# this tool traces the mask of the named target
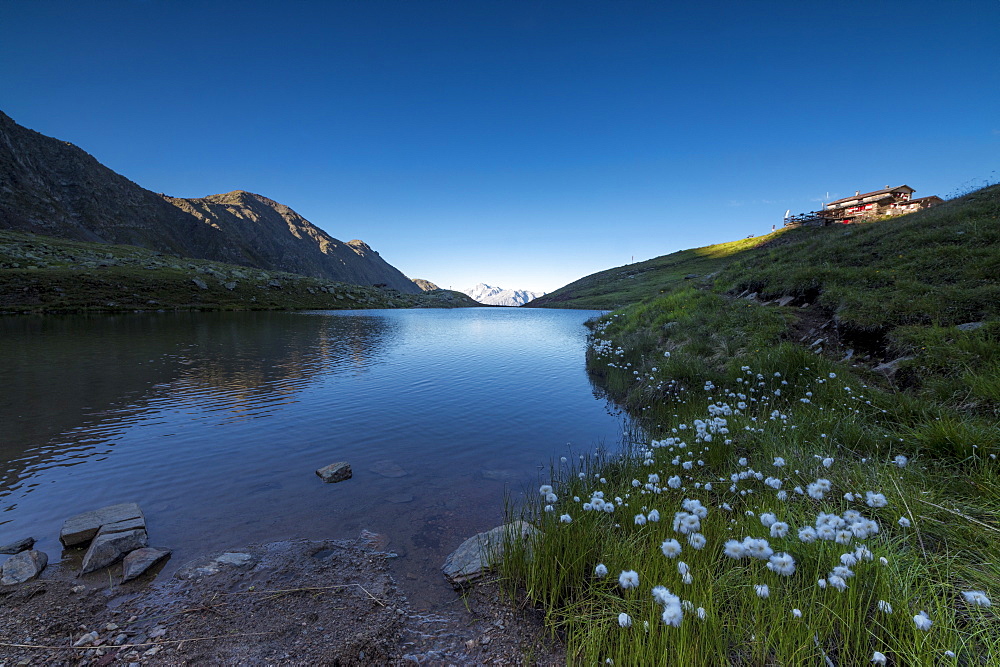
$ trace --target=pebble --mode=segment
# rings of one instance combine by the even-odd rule
[[[95,642],[99,636],[96,631],[92,631],[85,634],[78,639],[73,645],[75,647],[79,647],[84,645]]]

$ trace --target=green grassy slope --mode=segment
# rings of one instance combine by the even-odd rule
[[[156,310],[226,310],[472,307],[480,305],[464,294],[443,290],[414,295],[368,286],[353,285],[292,274],[178,257],[131,246],[98,244],[70,241],[20,232],[0,231],[0,313],[36,313]]]
[[[734,256],[768,243],[785,232],[780,231],[769,235],[681,251],[649,260],[610,269],[587,276],[530,302],[526,307],[541,307],[591,309],[612,309],[624,306],[669,290],[688,281],[703,282],[729,263]]]
[[[548,623],[568,640],[568,661],[575,664],[827,664],[907,664],[1000,664],[1000,617],[989,601],[1000,599],[1000,307],[996,297],[1000,274],[1000,186],[990,187],[918,214],[869,224],[785,231],[727,256],[715,276],[633,287],[629,278],[606,271],[608,292],[634,301],[594,322],[587,369],[642,427],[620,455],[563,459],[551,468],[552,495],[536,494],[524,513],[542,531],[529,557],[515,550],[501,567],[508,581],[545,609]],[[730,540],[765,539],[772,554],[740,557]],[[675,518],[698,505],[702,514],[696,539]],[[808,535],[832,521],[848,534]],[[622,587],[618,574],[634,570],[640,587]],[[679,597],[654,600],[651,588],[660,585]],[[679,254],[657,259],[661,270],[678,264]]]

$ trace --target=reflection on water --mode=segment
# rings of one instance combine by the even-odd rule
[[[287,537],[356,537],[363,528],[385,534],[389,549],[402,555],[395,565],[404,588],[429,605],[445,598],[438,570],[443,559],[463,538],[500,522],[505,488],[517,495],[569,446],[583,452],[602,442],[617,443],[621,421],[595,393],[583,369],[584,321],[593,312],[496,309],[290,313],[211,313],[0,319],[0,387],[0,544],[32,534],[53,561],[58,559],[58,530],[64,518],[83,509],[135,499],[145,509],[152,543],[176,550],[166,573],[203,552]],[[349,460],[356,474],[348,482],[325,486],[312,471],[336,460]]]

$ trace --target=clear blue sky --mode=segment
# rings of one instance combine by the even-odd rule
[[[105,164],[150,190],[188,198],[244,188],[284,203],[342,241],[361,237],[404,273],[458,289],[482,283],[547,292],[592,272],[674,251],[767,232],[785,213],[816,209],[824,199],[906,182],[920,195],[948,195],[965,186],[1000,179],[1000,4],[997,0],[878,2],[744,2],[395,0],[257,2],[0,0],[0,109],[28,128],[78,144]]]

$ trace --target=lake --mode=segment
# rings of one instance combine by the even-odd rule
[[[505,496],[515,502],[547,479],[550,460],[619,445],[625,419],[590,382],[585,370],[586,321],[597,311],[480,308],[476,309],[229,313],[174,313],[0,318],[0,544],[33,535],[54,566],[60,559],[59,527],[69,515],[114,503],[136,501],[145,511],[151,544],[175,550],[160,577],[168,576],[184,563],[205,553],[287,538],[357,538],[363,529],[382,535],[396,575],[415,607],[433,608],[454,599],[439,570],[446,556],[466,538],[503,521]],[[352,464],[353,479],[324,485],[314,470],[337,460]]]

